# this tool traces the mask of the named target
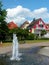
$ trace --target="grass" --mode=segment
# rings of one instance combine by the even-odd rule
[[[11,43],[7,43],[9,42],[0,44],[0,47],[4,47],[11,46],[13,44]]]
[[[27,44],[34,43],[40,43],[45,42],[49,42],[49,40],[27,40],[23,41],[19,41],[20,44],[29,43]],[[2,47],[11,46],[12,44],[12,42],[6,42],[1,44],[0,43],[0,47]]]
[[[25,40],[25,43],[24,41],[20,41],[20,43],[23,43],[21,44],[26,43],[36,43],[45,42],[49,42],[49,40]]]

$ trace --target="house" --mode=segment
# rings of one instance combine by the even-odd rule
[[[15,24],[12,20],[9,24],[8,22],[8,28],[11,29],[18,28],[17,24]]]
[[[49,24],[46,24],[48,28],[47,30],[49,33]]]
[[[40,18],[38,19],[36,19],[31,22],[27,28],[28,28],[31,33],[34,33],[40,36],[41,32],[41,30],[48,30],[48,27],[44,21]]]
[[[46,38],[49,38],[49,24],[46,24],[48,28],[47,30],[47,34],[46,34],[42,37]]]
[[[20,28],[24,29],[28,28],[26,27],[29,26],[29,23],[30,22],[26,21],[20,26]]]

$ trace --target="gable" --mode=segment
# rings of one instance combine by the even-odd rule
[[[8,27],[9,29],[18,28],[17,23],[16,25],[13,21],[9,23],[8,22]]]
[[[30,30],[31,28],[38,29],[43,29],[47,30],[47,26],[44,21],[40,18],[38,19],[37,19],[31,22],[31,23],[28,27]]]
[[[30,22],[26,21],[20,26],[22,29],[26,29],[29,24],[29,23]]]

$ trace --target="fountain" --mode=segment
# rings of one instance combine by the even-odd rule
[[[10,60],[14,60],[19,61],[20,59],[19,54],[20,56],[18,48],[18,42],[16,34],[13,34],[13,45],[12,54],[12,58],[11,56]]]

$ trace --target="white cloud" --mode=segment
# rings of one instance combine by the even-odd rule
[[[22,23],[22,20],[24,22],[29,15],[30,17],[30,10],[26,8],[24,8],[21,6],[17,6],[16,8],[8,9],[7,10],[7,16],[6,21],[9,22],[13,20],[14,21],[16,22],[14,23]]]
[[[47,12],[47,8],[39,8],[41,9],[37,9],[32,12],[35,14],[41,14]]]
[[[36,18],[46,18],[49,14],[48,13],[48,9],[46,8],[39,8],[41,9],[37,9],[32,12],[32,16],[34,16]]]
[[[31,10],[27,8],[23,8],[23,7],[19,5],[20,6],[18,6],[15,8],[9,9],[11,8],[7,9],[7,16],[6,21],[8,22],[13,21],[18,24],[20,24],[24,22],[26,20],[31,18],[33,21],[34,16],[36,18],[44,18],[42,19],[47,18],[49,18],[49,15],[48,10],[49,9],[45,8],[36,9],[32,11]]]

